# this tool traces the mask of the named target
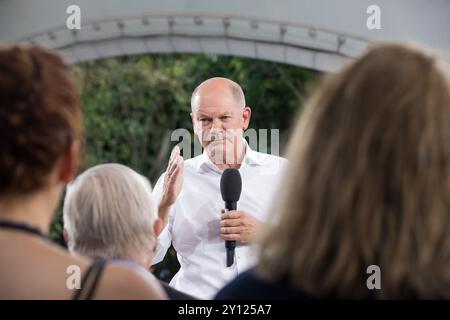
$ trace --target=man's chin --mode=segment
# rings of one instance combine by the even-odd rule
[[[215,142],[211,142],[205,149],[211,159],[215,163],[223,163],[225,162],[225,158],[224,153],[225,155],[225,149],[223,145]]]
[[[213,155],[218,154],[224,152],[225,149],[223,145],[216,143],[210,143],[206,148],[206,152],[207,150],[208,154]]]
[[[209,146],[205,149],[210,159],[216,164],[237,163],[237,159],[234,158],[234,154],[232,152],[231,154],[227,156],[226,149],[222,146],[224,145],[218,145],[214,146]]]

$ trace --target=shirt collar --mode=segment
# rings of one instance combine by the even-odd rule
[[[245,154],[241,166],[241,168],[247,164],[252,165],[260,165],[262,164],[257,152],[251,149],[246,140],[242,137],[244,144],[245,150]],[[211,169],[220,173],[220,171],[213,162],[212,162],[207,153],[205,149],[202,153],[195,164],[195,169],[199,172],[209,167]]]
[[[262,162],[259,156],[259,153],[252,149],[250,147],[245,139],[243,139],[245,144],[246,152],[244,157],[244,161],[246,164],[257,165],[262,165]]]

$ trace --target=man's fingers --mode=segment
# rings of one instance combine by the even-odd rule
[[[184,160],[182,156],[180,155],[178,155],[178,165],[183,168],[184,164]]]
[[[221,227],[221,233],[224,234],[241,234],[242,231],[242,227]]]
[[[166,171],[168,176],[170,176],[172,173],[175,167],[174,163],[172,162],[170,162]]]
[[[174,170],[173,171],[170,175],[168,180],[168,184],[171,185],[177,184],[175,183],[180,175],[181,170],[180,166],[174,166]]]
[[[170,180],[175,181],[180,174],[182,174],[184,166],[184,162],[182,157],[180,155],[177,161],[174,165],[172,170],[170,174]]]
[[[176,168],[176,166],[175,165],[171,165],[166,172],[166,179],[167,177],[166,181],[165,179],[166,183],[170,182],[171,179]]]
[[[220,223],[220,227],[237,227],[242,225],[242,221],[237,219],[225,219],[227,220],[222,220]]]
[[[241,240],[241,236],[238,234],[221,234],[221,238],[224,240],[230,240],[239,241]]]
[[[174,173],[172,172],[176,169],[175,168],[179,166],[180,162],[178,158],[174,158],[173,162],[172,162],[170,171],[168,172],[172,173]]]
[[[171,153],[171,155],[169,161],[170,161],[176,157],[178,155],[179,155],[180,150],[179,149],[178,145],[176,145],[173,149]]]
[[[175,146],[172,151],[170,156],[168,166],[168,170],[166,171],[169,171],[169,168],[173,166],[173,165],[176,161],[177,157],[180,155],[180,151],[178,146]]]
[[[223,220],[226,219],[237,219],[242,217],[243,213],[239,211],[230,211],[221,215],[221,219]]]
[[[172,176],[177,168],[185,166],[184,165],[183,159],[181,156],[177,156],[177,157],[173,159],[173,160],[169,165],[168,169],[167,170],[167,174],[169,178]]]
[[[175,163],[174,158],[171,157],[170,161],[169,159],[169,163],[166,171],[168,176],[169,175],[170,175],[174,169]]]

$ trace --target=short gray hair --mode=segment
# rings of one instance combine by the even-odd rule
[[[137,259],[143,252],[151,250],[155,242],[155,236],[153,226],[158,216],[156,203],[152,197],[152,189],[148,180],[128,167],[118,164],[102,164],[89,169],[79,176],[67,188],[63,211],[64,225],[69,237],[69,251],[92,257],[100,257],[108,259]]]

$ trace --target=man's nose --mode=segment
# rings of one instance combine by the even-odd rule
[[[213,119],[212,123],[211,130],[216,131],[221,131],[222,129],[222,124],[220,120],[221,119]]]

